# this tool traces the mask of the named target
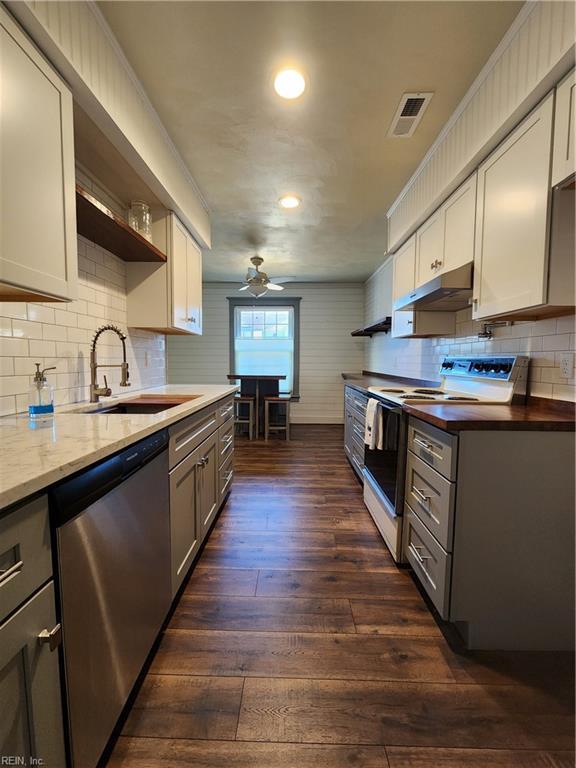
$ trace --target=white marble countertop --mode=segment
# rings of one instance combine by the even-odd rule
[[[137,391],[120,397],[103,398],[99,404],[103,408],[144,395],[158,394],[167,395],[202,395],[193,400],[154,414],[99,414],[80,412],[96,408],[95,404],[81,403],[57,408],[54,417],[36,424],[25,414],[0,418],[0,510],[122,449],[139,440],[188,416],[237,391],[238,386],[220,385],[169,385],[161,387]]]

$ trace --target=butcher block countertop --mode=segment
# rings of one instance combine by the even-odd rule
[[[478,430],[547,431],[575,431],[575,403],[541,398],[529,398],[527,405],[489,405],[465,404],[453,405],[445,403],[405,404],[404,409],[409,415],[420,419],[444,430],[452,432]],[[395,383],[421,385],[422,380],[413,380],[392,376],[376,376],[368,372],[360,374],[345,373],[343,377],[346,385],[352,386],[373,396],[368,390],[369,387]]]

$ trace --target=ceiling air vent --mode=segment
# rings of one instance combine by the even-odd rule
[[[418,125],[433,95],[432,91],[423,93],[404,93],[395,114],[390,128],[388,132],[388,137],[408,138],[412,136]]]

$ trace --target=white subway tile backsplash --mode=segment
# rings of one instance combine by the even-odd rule
[[[568,350],[570,342],[570,334],[560,334],[553,336],[547,336],[543,337],[543,351],[560,350]]]
[[[42,336],[44,340],[60,341],[67,339],[67,334],[66,327],[57,325],[45,324],[42,328]]]
[[[54,324],[55,312],[54,308],[49,308],[40,304],[33,304],[31,303],[27,305],[27,316],[29,321],[33,321],[41,323],[45,323]]]
[[[0,340],[0,353],[2,356],[15,357],[29,356],[29,351],[28,340],[24,339],[7,337],[2,337]]]
[[[55,322],[57,325],[69,327],[77,327],[77,314],[73,312],[69,311],[55,310]]]
[[[41,341],[31,340],[29,343],[29,356],[36,359],[48,356],[54,356],[56,353],[56,349],[55,342],[51,341]]]
[[[26,311],[26,304],[17,302],[0,302],[0,317],[9,318],[26,319],[27,316]]]
[[[12,335],[17,338],[42,339],[42,324],[37,322],[33,322],[17,319],[12,319]]]
[[[89,360],[91,340],[97,328],[106,322],[113,322],[128,334],[127,351],[132,386],[130,391],[166,384],[165,337],[161,334],[126,328],[126,293],[125,284],[126,266],[123,261],[79,236],[78,241],[79,265],[79,294],[77,300],[69,303],[30,303],[0,302],[0,415],[6,415],[26,410],[28,405],[28,390],[37,361],[44,367],[55,366],[58,370],[47,374],[55,389],[56,404],[68,404],[88,399],[90,375]],[[121,359],[121,344],[110,333],[108,339],[104,336],[99,344],[99,362],[119,363]],[[119,389],[120,371],[113,368],[105,373],[114,393],[127,392]]]
[[[4,376],[13,375],[15,371],[15,364],[14,366],[16,360],[21,360],[21,358],[0,357],[0,376]]]

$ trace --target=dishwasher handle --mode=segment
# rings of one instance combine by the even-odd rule
[[[167,448],[168,442],[168,431],[164,429],[136,443],[128,448],[84,470],[54,486],[49,490],[50,512],[53,526],[58,527],[64,524],[108,493]]]

